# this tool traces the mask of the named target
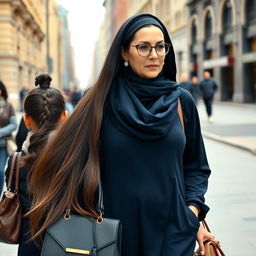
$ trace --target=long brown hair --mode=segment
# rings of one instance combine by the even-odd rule
[[[70,207],[77,213],[88,216],[97,216],[94,201],[95,194],[97,190],[100,178],[99,139],[104,109],[108,94],[114,79],[117,75],[124,67],[121,52],[121,48],[128,49],[134,35],[125,38],[127,29],[134,20],[129,18],[122,26],[114,39],[98,79],[94,85],[77,105],[74,111],[59,130],[57,134],[45,150],[43,155],[39,158],[32,168],[32,175],[29,184],[29,188],[33,196],[33,203],[32,208],[29,213],[32,238],[36,238],[39,236],[64,213],[66,209]],[[175,69],[174,51],[170,51],[168,60],[165,69],[167,74],[166,77],[170,78],[170,71]],[[168,42],[171,42],[168,36]]]
[[[88,216],[97,216],[94,203],[94,196],[98,187],[100,176],[100,168],[98,147],[98,143],[102,119],[104,105],[109,89],[121,63],[121,54],[116,50],[115,46],[112,46],[107,57],[103,68],[98,80],[95,84],[80,101],[70,116],[60,128],[41,156],[35,163],[32,168],[31,176],[28,183],[29,190],[33,197],[33,201],[32,208],[29,213],[32,238],[38,237],[59,217],[70,207],[77,213]],[[81,205],[81,201],[86,203]]]

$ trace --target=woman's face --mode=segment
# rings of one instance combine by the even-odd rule
[[[140,29],[136,32],[128,50],[126,52],[123,48],[122,54],[123,59],[128,62],[131,68],[136,74],[142,78],[147,79],[151,79],[157,77],[162,70],[164,63],[165,56],[158,56],[156,52],[155,48],[153,48],[149,56],[145,57],[139,55],[137,49],[134,45],[144,45],[144,44],[153,46],[158,45],[164,42],[164,37],[163,33],[160,28],[152,25],[150,26],[144,27]]]

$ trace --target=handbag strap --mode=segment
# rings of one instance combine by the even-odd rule
[[[207,220],[202,220],[202,224],[205,229],[209,232],[211,233],[210,229],[206,221]]]
[[[221,256],[225,256],[225,255],[220,246],[220,243],[217,241],[218,242],[214,241],[210,241],[212,240],[208,241],[211,242],[218,250],[221,255]],[[210,229],[206,221],[207,220],[202,220],[202,224],[203,226],[207,231],[211,233]]]
[[[18,192],[19,188],[19,180],[20,170],[21,156],[21,152],[19,152],[17,157],[16,166],[16,175],[15,188],[15,192]]]
[[[10,190],[11,186],[12,180],[14,169],[15,162],[17,157],[17,153],[16,151],[13,155],[10,169],[9,178],[7,186],[7,190]]]
[[[18,190],[19,184],[19,176],[20,162],[21,152],[15,152],[13,155],[11,164],[9,178],[7,186],[7,190],[10,190],[11,188],[12,180],[14,171],[15,161],[16,163],[16,171],[15,188],[15,192],[19,191]]]
[[[104,213],[104,209],[103,196],[103,192],[101,180],[100,179],[98,190],[98,197],[97,208],[98,214],[99,212],[102,216]]]
[[[104,208],[103,199],[103,192],[101,180],[100,180],[98,188],[98,203],[97,201],[96,209],[99,214],[98,219],[98,223],[103,221]],[[69,205],[66,209],[64,216],[64,217],[67,221],[70,217],[71,211],[71,205]]]

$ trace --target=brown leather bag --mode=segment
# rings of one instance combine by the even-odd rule
[[[204,242],[205,250],[205,256],[226,256],[220,247],[220,243],[215,241],[208,240]],[[210,232],[209,226],[207,224],[205,220],[204,221],[203,219],[202,224],[207,231]],[[194,254],[194,256],[201,256],[199,247]]]
[[[18,191],[19,187],[19,177],[20,161],[21,153],[13,153],[13,159],[12,159],[7,189],[4,193],[0,202],[0,242],[8,243],[11,244],[15,244],[19,243],[20,234],[21,230],[22,216],[20,203]],[[16,170],[15,189],[12,193],[11,189],[12,179],[13,175],[15,162],[16,162]]]

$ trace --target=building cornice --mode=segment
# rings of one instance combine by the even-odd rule
[[[45,35],[41,29],[41,28],[32,15],[26,7],[23,2],[24,1],[16,0],[10,0],[11,5],[13,8],[13,13],[16,15],[20,15],[24,22],[26,26],[30,27],[34,34],[38,36],[39,40],[42,41],[45,36]]]
[[[14,19],[9,16],[0,16],[0,22],[7,22],[12,24],[13,25],[17,24],[16,23]],[[1,0],[0,1],[1,3]]]
[[[0,51],[0,59],[6,59],[6,58],[18,60],[18,58],[17,54],[13,53],[15,52],[9,51]]]

